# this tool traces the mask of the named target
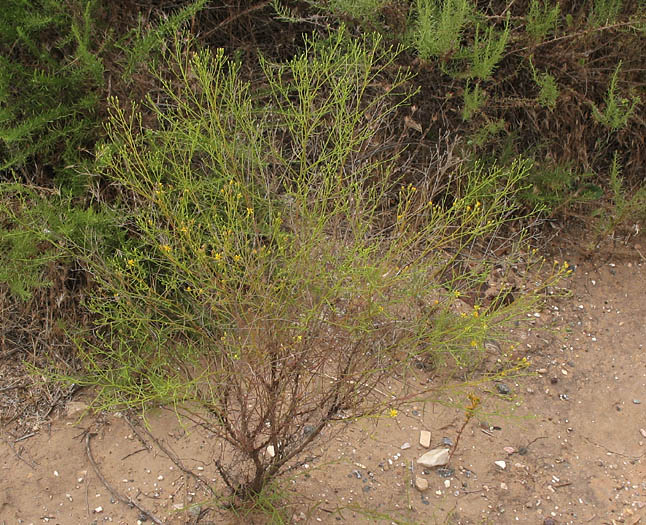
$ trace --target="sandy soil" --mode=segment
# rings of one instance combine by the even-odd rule
[[[646,523],[646,260],[638,243],[635,248],[610,251],[590,262],[560,254],[578,265],[570,283],[572,296],[553,303],[535,318],[536,327],[514,333],[532,359],[531,375],[505,381],[510,393],[503,396],[492,383],[423,396],[393,417],[344,424],[344,433],[326,432],[305,465],[287,474],[280,483],[285,499],[277,506],[292,522],[319,523],[585,524]],[[149,433],[120,414],[80,417],[82,405],[71,403],[65,412],[32,431],[1,430],[0,525],[23,523],[83,524],[108,522],[126,524],[158,522],[167,524],[262,523],[269,521],[268,513],[240,516],[220,510],[206,486],[219,486],[212,459],[212,440],[195,429],[179,426],[173,414],[164,410],[148,413]],[[442,446],[443,440],[460,441],[447,470],[421,469],[415,460],[428,450],[419,444],[420,429],[432,432],[431,448]],[[460,432],[466,416],[459,406],[469,390],[490,391],[482,411]],[[421,371],[407,386],[429,387],[429,375]],[[159,448],[160,444],[200,479],[188,475]],[[422,493],[411,484],[416,477],[427,479],[429,487]],[[550,333],[536,328],[554,322],[555,330]],[[92,460],[114,493],[98,478]],[[141,509],[129,507],[122,500],[134,500]],[[396,378],[384,388],[397,388]]]

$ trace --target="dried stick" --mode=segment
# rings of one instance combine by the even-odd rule
[[[97,476],[111,494],[113,498],[127,505],[132,508],[133,507],[137,508],[141,513],[151,519],[156,525],[163,525],[163,522],[141,506],[135,500],[121,496],[108,482],[102,474],[98,466],[93,457],[90,444],[90,439],[96,434],[88,431],[85,438],[86,451],[88,459],[94,470]]]

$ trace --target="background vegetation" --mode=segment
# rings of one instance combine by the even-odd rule
[[[519,319],[570,271],[566,263],[545,263],[535,248],[544,236],[544,222],[591,231],[587,252],[610,233],[638,231],[646,213],[644,175],[644,5],[623,0],[484,2],[464,0],[361,0],[240,2],[233,8],[209,1],[136,3],[77,0],[10,0],[0,16],[0,283],[3,322],[2,359],[20,360],[50,376],[61,397],[82,386],[95,386],[97,408],[174,404],[184,416],[209,428],[226,443],[218,464],[223,483],[237,501],[255,497],[337,418],[394,410],[372,393],[386,373],[415,363],[474,370],[485,360],[485,342]],[[489,372],[525,367],[521,358]]]

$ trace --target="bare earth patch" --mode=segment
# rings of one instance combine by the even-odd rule
[[[554,332],[534,329],[516,333],[532,362],[531,375],[506,380],[502,386],[487,384],[423,395],[393,417],[340,423],[346,431],[326,430],[318,447],[279,483],[285,497],[281,510],[294,523],[432,523],[635,524],[646,522],[646,262],[637,250],[620,257],[612,252],[593,261],[579,261],[571,281],[572,296],[551,304],[535,318],[536,326],[554,323]],[[62,525],[84,523],[162,523],[166,524],[263,523],[269,519],[266,513],[239,515],[220,509],[209,488],[223,489],[213,462],[215,441],[198,428],[179,426],[173,412],[161,409],[147,414],[150,431],[119,414],[82,417],[78,404],[36,430],[12,426],[1,431],[0,524],[54,523]],[[459,441],[455,454],[445,469],[424,468],[415,462],[427,449],[419,444],[421,430],[431,431],[430,449]],[[459,432],[465,420],[464,393],[490,391],[480,412]],[[433,376],[421,370],[408,380],[407,388],[429,389]],[[414,486],[416,477],[427,480],[428,488],[422,492]],[[403,388],[395,377],[383,390]]]

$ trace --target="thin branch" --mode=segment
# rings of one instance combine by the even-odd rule
[[[97,434],[87,431],[85,438],[86,453],[89,461],[93,468],[96,475],[111,494],[113,498],[131,507],[137,508],[141,513],[151,519],[156,525],[163,525],[163,522],[132,499],[121,496],[108,482],[102,474],[96,462],[93,457],[90,444],[91,437]]]

